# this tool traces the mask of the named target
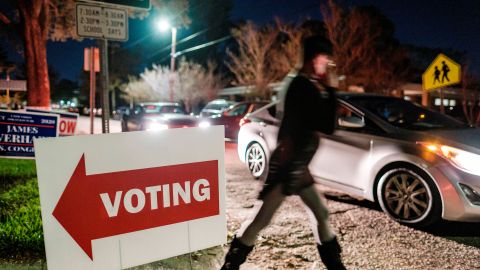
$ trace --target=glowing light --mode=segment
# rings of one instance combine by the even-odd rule
[[[159,19],[156,23],[157,27],[160,31],[164,32],[171,29],[171,25],[170,24],[167,20],[163,19]]]
[[[444,145],[438,145],[426,143],[418,143],[421,144],[430,151],[433,152],[449,161],[453,165],[458,168],[466,172],[477,175],[480,175],[480,167],[477,165],[480,164],[480,155],[452,147]]]
[[[203,122],[200,122],[198,126],[202,128],[206,128],[210,126],[211,124],[210,123],[206,121],[201,121]]]
[[[426,145],[425,147],[429,150],[433,152],[435,152],[439,149],[438,148],[436,145]]]
[[[165,130],[169,128],[168,125],[164,124],[156,123],[155,122],[147,124],[146,130],[149,131],[154,131]]]

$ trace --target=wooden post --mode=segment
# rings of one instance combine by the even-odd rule
[[[429,108],[429,94],[427,90],[423,90],[422,95],[422,106]]]
[[[90,50],[90,56],[89,54],[90,60],[89,66],[90,74],[90,134],[94,134],[94,114],[96,85],[95,70],[95,47],[91,47]]]
[[[441,88],[439,89],[440,93],[440,98],[441,102],[440,107],[440,111],[441,113],[445,113],[444,99],[444,95],[443,88]]]

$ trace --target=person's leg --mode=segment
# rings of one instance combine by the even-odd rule
[[[308,187],[301,190],[298,194],[307,207],[310,217],[313,232],[317,242],[318,243],[326,242],[333,239],[335,236],[335,234],[331,228],[330,224],[328,220],[329,216],[329,212],[313,185]]]
[[[317,248],[319,252],[322,261],[329,270],[342,270],[346,269],[341,260],[341,248],[335,235],[328,222],[329,212],[317,191],[313,185],[303,189],[299,193],[302,200],[306,205],[310,214],[312,223],[312,227],[317,244]]]
[[[277,185],[270,191],[263,196],[263,201],[256,206],[256,211],[249,219],[245,221],[235,237],[231,243],[221,270],[237,270],[241,264],[245,261],[248,255],[252,250],[259,232],[268,225],[275,212],[281,204],[285,197],[282,193],[281,185]]]
[[[256,211],[252,214],[250,218],[245,221],[242,225],[240,229],[237,233],[238,239],[243,243],[250,246],[254,245],[258,234],[261,230],[269,224],[275,212],[284,200],[285,196],[282,192],[282,188],[280,184],[278,184],[268,193],[264,197],[262,201],[255,207]]]

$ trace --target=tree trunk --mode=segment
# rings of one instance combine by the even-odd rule
[[[27,4],[21,0],[20,7],[23,22],[24,38],[24,43],[27,77],[27,106],[50,108],[50,86],[48,72],[47,56],[46,49],[48,25],[49,25],[48,12],[48,5],[43,1],[33,1]]]

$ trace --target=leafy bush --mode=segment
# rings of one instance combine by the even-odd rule
[[[30,179],[23,184],[19,184],[4,193],[0,194],[0,256],[4,258],[10,258],[13,256],[25,256],[44,257],[44,251],[43,233],[38,188],[36,179]]]

